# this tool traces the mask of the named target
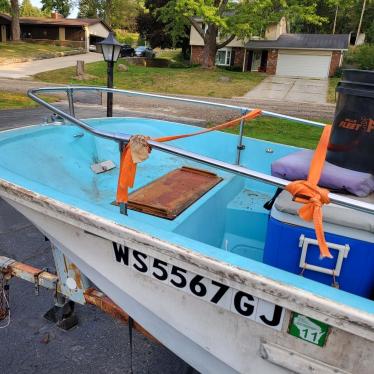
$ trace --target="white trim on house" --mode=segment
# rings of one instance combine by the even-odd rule
[[[216,54],[215,65],[220,66],[230,66],[231,64],[232,52],[232,48],[230,47],[226,47],[219,49]]]

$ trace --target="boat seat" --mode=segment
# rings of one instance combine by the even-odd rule
[[[343,192],[362,197],[367,196],[374,192],[374,175],[347,169],[337,166],[325,161],[319,184],[321,187],[325,187],[331,190]],[[311,162],[314,152],[310,150],[303,150],[301,151],[295,152],[274,161],[271,166],[272,175],[281,178],[291,181],[307,179]]]
[[[329,223],[340,226],[366,231],[370,233],[374,233],[374,218],[372,214],[362,212],[333,204],[323,205],[323,221]],[[284,189],[275,201],[274,206],[280,212],[294,215],[298,215],[298,211],[302,204],[292,201],[292,195]],[[374,193],[373,193],[366,197],[359,197],[352,195],[347,195],[351,198],[356,200],[374,204]]]

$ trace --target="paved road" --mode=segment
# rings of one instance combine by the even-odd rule
[[[66,332],[59,329],[53,324],[44,320],[41,316],[54,304],[51,292],[42,289],[39,297],[34,296],[33,285],[14,278],[11,282],[10,296],[11,304],[11,324],[7,329],[0,329],[0,374],[55,374],[130,373],[130,353],[128,335],[128,327],[114,320],[92,306],[77,306],[79,325],[70,331]],[[53,272],[53,263],[49,243],[44,241],[44,237],[31,223],[0,199],[0,254],[40,267],[46,266]],[[164,347],[149,341],[135,332],[134,337],[133,370],[134,374],[174,374],[185,373],[189,370],[184,362]],[[7,111],[8,117],[12,111],[11,127],[40,122],[41,109],[33,110]],[[4,127],[4,110],[0,114],[0,127]],[[104,111],[99,108],[96,113],[100,115]],[[81,107],[82,114],[89,109]],[[92,107],[88,110],[92,113]]]
[[[247,93],[244,97],[248,99],[276,100],[280,100],[284,102],[300,102],[309,103],[326,104],[327,97],[328,83],[328,79],[295,78],[275,76],[268,76],[258,85],[254,89]]]
[[[98,53],[94,53],[89,53],[77,55],[67,56],[41,60],[35,60],[22,63],[15,63],[4,65],[0,65],[0,77],[9,78],[26,78],[39,73],[43,72],[67,67],[76,65],[76,60],[82,60],[88,63],[98,61],[102,61],[102,55]]]

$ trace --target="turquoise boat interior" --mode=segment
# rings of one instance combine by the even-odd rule
[[[369,296],[363,297],[267,264],[264,260],[264,252],[268,239],[271,214],[263,205],[274,196],[276,187],[170,154],[152,149],[149,159],[139,165],[133,190],[137,190],[171,171],[183,166],[187,166],[212,172],[223,178],[220,182],[172,220],[161,218],[129,209],[128,215],[121,214],[119,207],[112,204],[116,195],[120,155],[117,142],[98,137],[73,124],[65,123],[64,125],[44,124],[0,132],[0,178],[35,192],[108,219],[117,223],[149,234],[153,236],[203,254],[223,262],[305,290],[335,301],[374,314],[374,303]],[[164,136],[196,132],[195,126],[153,119],[118,117],[84,120],[93,128],[115,133],[140,134],[155,138]],[[237,155],[238,136],[218,131],[214,131],[200,136],[170,141],[169,145],[233,164]],[[241,166],[270,175],[272,161],[300,150],[295,147],[244,137],[245,148],[241,154]],[[117,167],[99,174],[93,173],[91,164],[112,160]],[[369,246],[370,258],[374,260],[374,242],[365,245]],[[281,256],[287,256],[286,250]]]

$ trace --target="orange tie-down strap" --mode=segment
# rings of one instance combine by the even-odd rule
[[[326,157],[327,149],[331,131],[331,125],[327,125],[324,129],[310,165],[308,180],[300,180],[292,182],[286,186],[286,190],[290,192],[293,196],[295,201],[304,204],[298,211],[300,218],[306,221],[312,221],[313,219],[317,239],[319,246],[321,258],[327,257],[333,258],[326,243],[323,227],[323,222],[322,205],[330,202],[328,195],[329,190],[319,187],[318,184],[322,171]]]
[[[116,203],[119,204],[123,203],[127,204],[128,200],[128,189],[133,187],[135,179],[137,164],[147,159],[151,149],[147,142],[149,137],[136,135],[132,137],[122,152],[120,162],[120,168],[116,199]],[[165,142],[190,137],[235,126],[243,120],[251,120],[261,115],[262,111],[259,109],[255,109],[250,112],[242,116],[216,126],[193,133],[171,136],[157,138],[152,140],[159,142]]]

